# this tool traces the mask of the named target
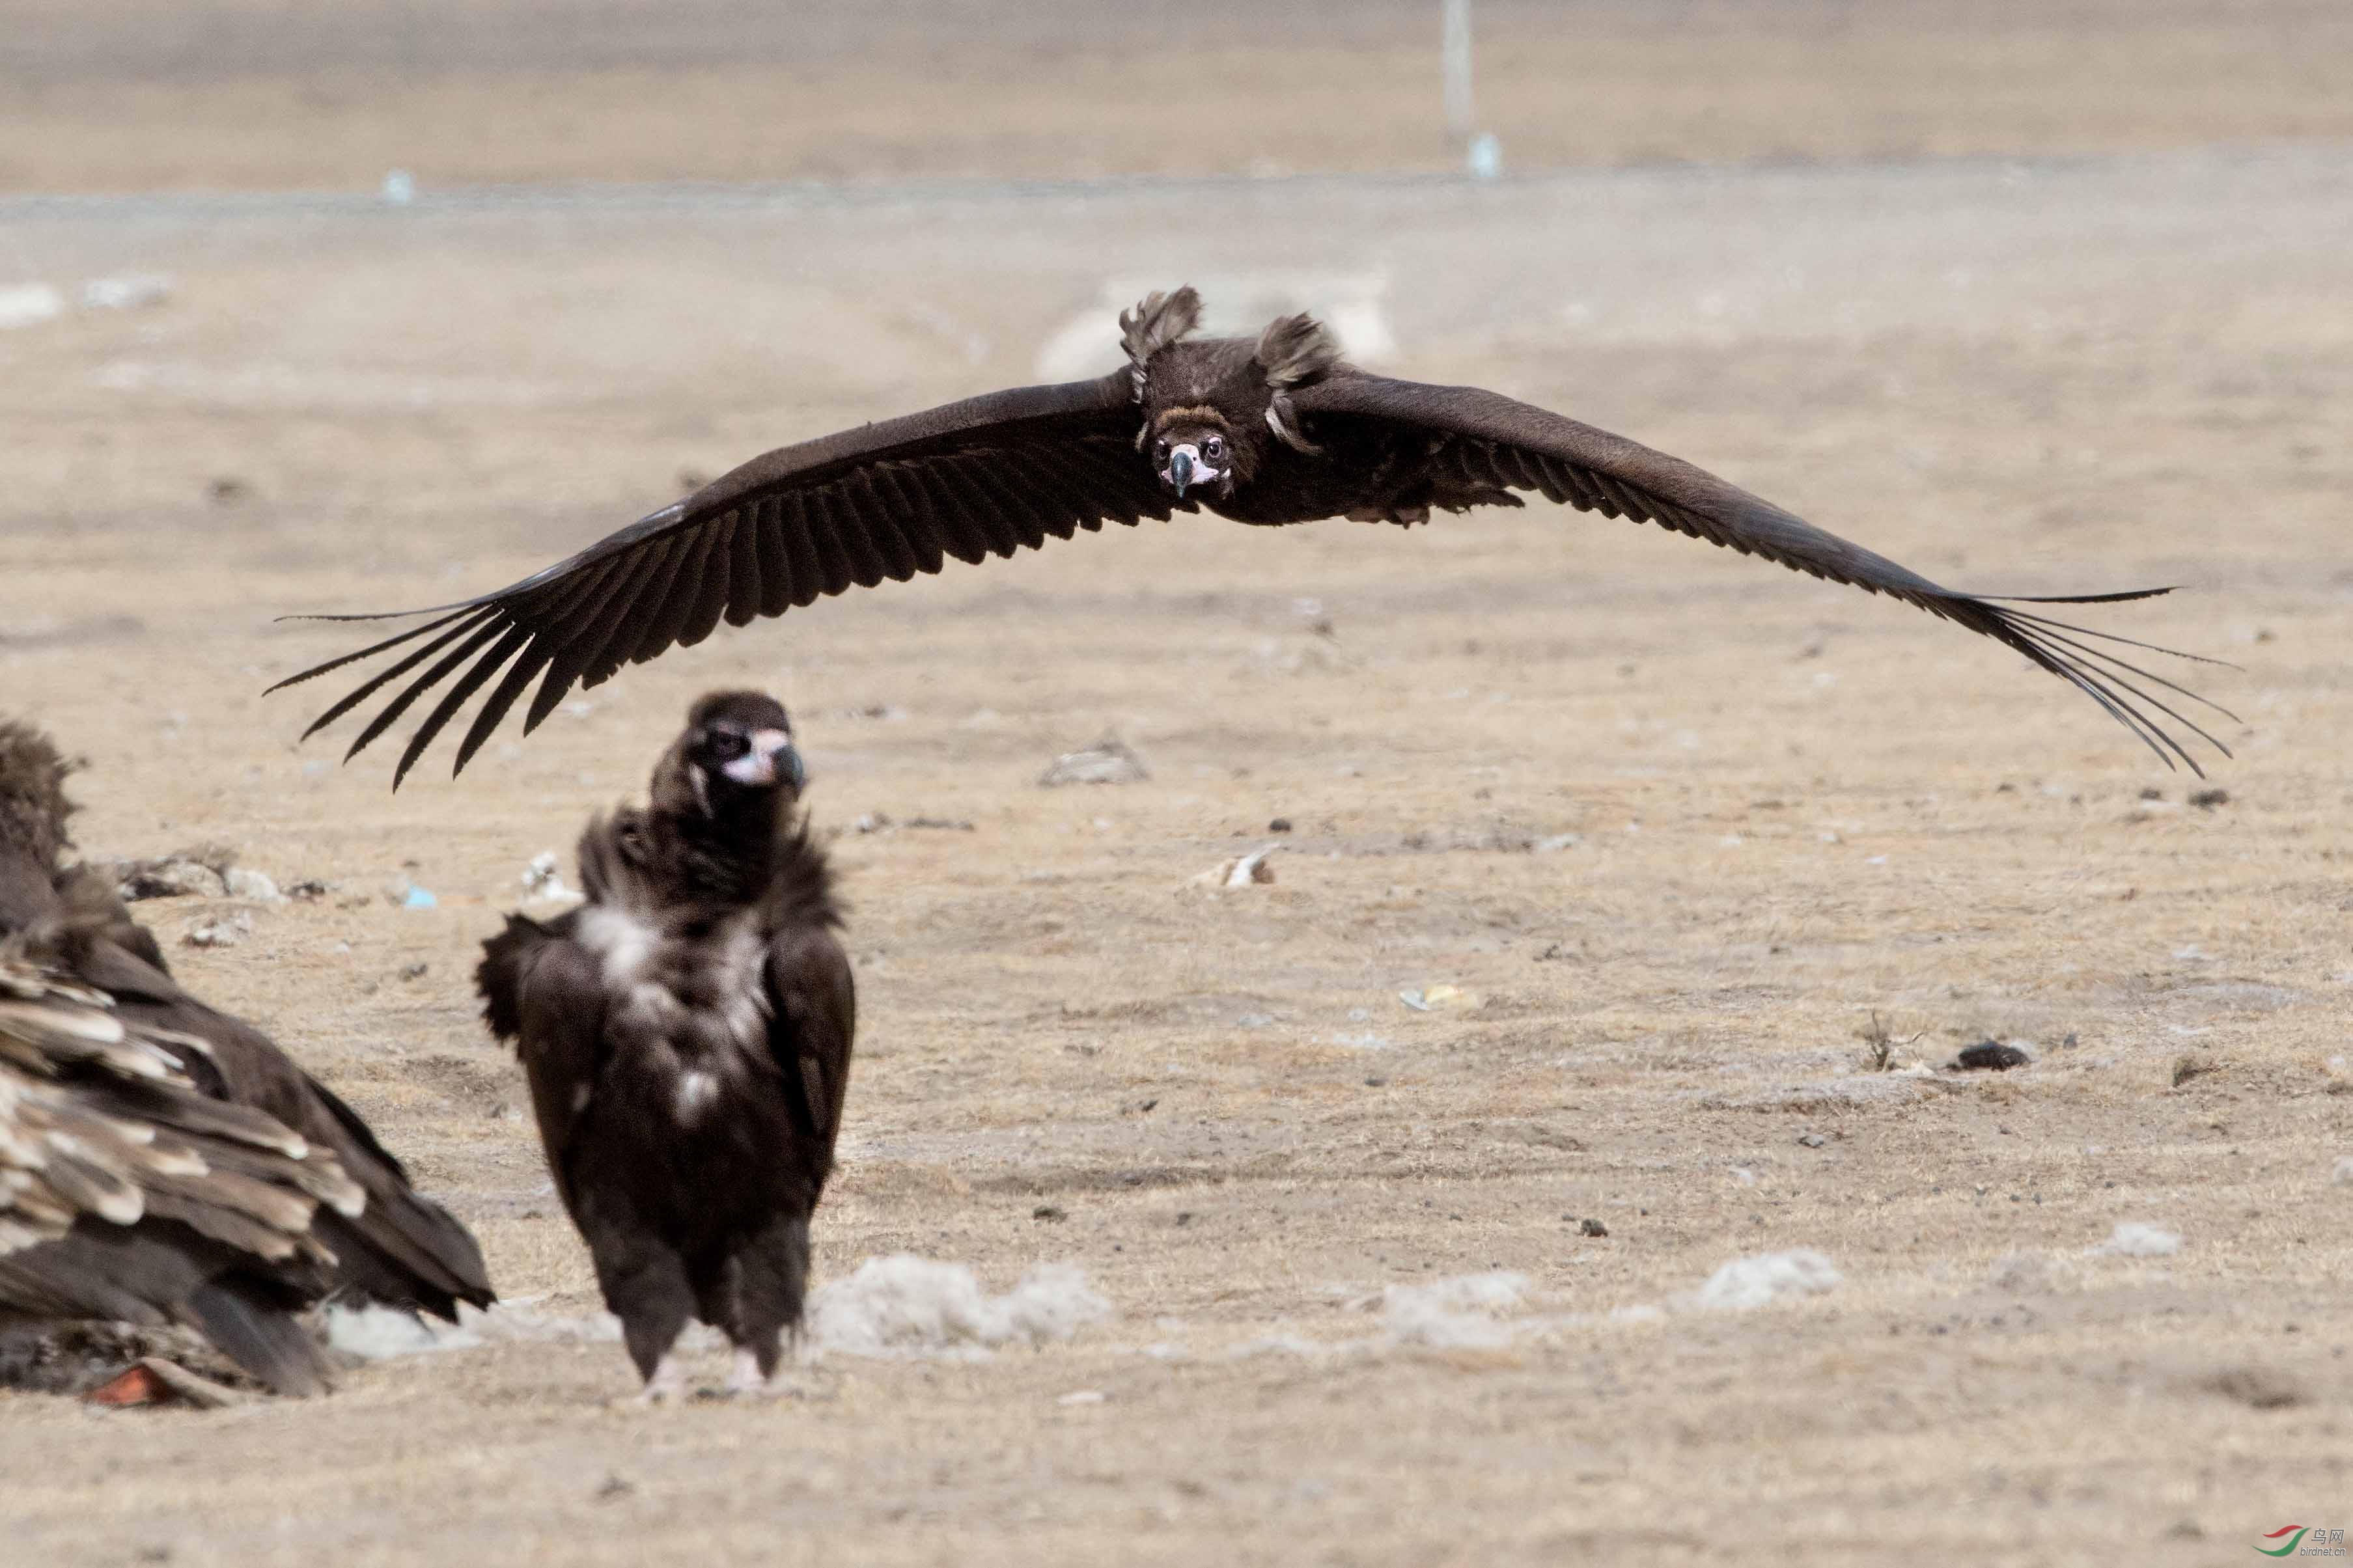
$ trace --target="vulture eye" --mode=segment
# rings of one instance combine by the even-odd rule
[[[1168,458],[1171,448],[1170,444],[1166,438],[1155,440],[1154,447],[1155,457],[1157,460],[1164,461]]]
[[[1202,449],[1204,457],[1214,462],[1222,459],[1225,454],[1225,445],[1221,437],[1211,436],[1203,441]]]
[[[730,730],[716,730],[711,733],[708,748],[712,755],[723,763],[737,760],[749,751],[749,740],[742,733]]]

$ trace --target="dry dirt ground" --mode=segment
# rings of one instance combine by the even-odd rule
[[[86,757],[84,848],[130,856],[216,839],[273,876],[338,883],[323,901],[259,910],[241,946],[174,953],[197,990],[269,1024],[481,1235],[501,1289],[554,1318],[595,1310],[586,1259],[548,1193],[514,1066],[477,1027],[466,976],[528,860],[633,790],[699,690],[750,681],[794,706],[850,899],[864,1025],[841,1170],[817,1226],[824,1278],[899,1251],[966,1264],[999,1290],[1039,1260],[1082,1265],[1117,1311],[1071,1342],[975,1362],[828,1360],[791,1404],[630,1411],[618,1347],[506,1341],[363,1367],[332,1400],[190,1415],[0,1395],[0,1559],[16,1563],[737,1563],[2229,1562],[2282,1523],[2353,1528],[2353,1206],[2352,928],[2346,428],[2353,416],[2353,162],[2323,144],[2019,162],[1573,174],[1482,188],[1341,180],[847,198],[666,191],[512,203],[146,202],[5,209],[0,273],[57,285],[74,309],[0,336],[0,708],[37,716]],[[732,632],[598,688],[530,739],[387,793],[391,755],[293,739],[329,692],[259,690],[351,638],[276,613],[426,604],[513,578],[766,445],[1018,380],[1074,320],[1126,281],[1193,279],[1233,297],[1345,298],[1391,337],[1383,369],[1493,385],[1655,442],[1956,584],[2030,593],[2181,583],[2174,598],[2089,613],[2101,626],[2236,661],[2190,681],[2236,711],[2209,781],[2167,773],[2079,696],[1923,616],[1654,531],[1543,506],[1405,531],[1338,522],[1262,536],[1206,520],[1113,532]],[[1507,1343],[1416,1346],[1387,1333],[1382,1289],[1502,1270],[1529,1282]],[[1802,1247],[1831,1259],[1835,1289],[1740,1313],[1691,1300],[1725,1262]],[[2031,1043],[2034,1064],[2003,1076],[1870,1072],[1860,1035],[1877,1015],[1902,1065],[1991,1037]],[[1046,763],[1111,731],[1142,753],[1146,783],[1045,790]],[[85,279],[167,274],[169,300],[137,310],[79,310]],[[1277,838],[1274,884],[1213,893],[1193,877]],[[2097,1253],[2121,1221],[2179,1234],[2170,1256]],[[147,903],[167,942],[219,907]],[[1468,1004],[1419,1013],[1398,996],[1440,984]]]

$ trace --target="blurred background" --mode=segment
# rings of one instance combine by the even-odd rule
[[[409,169],[426,188],[510,182],[987,179],[1452,168],[1440,73],[1443,0],[874,0],[853,5],[712,0],[11,0],[0,8],[0,186],[14,191],[372,189],[388,168]],[[2348,135],[2353,121],[2343,70],[2353,44],[2353,7],[2317,0],[1474,0],[1475,114],[1516,168],[1534,170],[1685,161],[1875,160],[1994,153],[2084,153]]]

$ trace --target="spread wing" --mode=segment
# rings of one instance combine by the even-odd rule
[[[1008,390],[774,450],[569,558],[505,589],[436,610],[426,623],[279,682],[288,686],[415,643],[324,712],[307,736],[424,666],[373,715],[346,754],[356,754],[435,687],[448,688],[416,729],[399,763],[395,787],[435,736],[502,669],[457,751],[460,771],[535,678],[540,683],[525,716],[525,732],[538,726],[575,682],[594,687],[629,664],[704,639],[723,619],[735,626],[860,586],[938,572],[949,558],[976,563],[1115,521],[1130,525],[1194,507],[1167,499],[1132,447],[1137,426],[1128,371],[1093,381]]]
[[[770,1044],[782,1070],[786,1097],[795,1124],[823,1151],[817,1174],[821,1182],[828,1167],[845,1097],[855,1029],[854,976],[845,952],[828,931],[814,930],[785,936],[771,949],[765,971],[771,1007]]]
[[[1951,591],[1883,556],[1820,529],[1688,463],[1608,432],[1481,388],[1423,384],[1353,372],[1295,391],[1292,400],[1316,437],[1351,421],[1377,426],[1392,449],[1419,454],[1419,468],[1390,475],[1400,493],[1462,494],[1501,489],[1539,491],[1556,502],[1658,525],[1823,579],[1891,595],[2002,643],[2084,692],[2172,766],[2176,757],[2203,776],[2194,758],[2146,710],[2159,711],[2230,755],[2223,743],[2138,681],[2235,717],[2196,693],[2116,656],[2109,647],[2126,647],[2197,658],[2012,607],[2021,604],[2089,604],[2137,599],[2170,592],[2165,588],[2094,595],[1996,600]]]

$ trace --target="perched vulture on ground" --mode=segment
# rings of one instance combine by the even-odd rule
[[[684,1374],[670,1350],[690,1317],[724,1331],[736,1350],[727,1392],[749,1394],[775,1385],[784,1333],[798,1331],[810,1260],[809,1222],[831,1168],[855,1032],[854,987],[826,859],[796,812],[804,776],[785,709],[759,692],[720,692],[702,698],[653,773],[649,805],[592,819],[577,848],[586,903],[544,926],[517,915],[489,942],[477,975],[491,1030],[518,1046],[555,1186],[590,1249],[607,1304],[620,1319],[649,1401],[671,1397]]]
[[[322,1206],[311,1222],[310,1234],[327,1254],[327,1285],[336,1297],[424,1310],[454,1321],[459,1301],[485,1308],[495,1300],[477,1242],[461,1223],[412,1187],[406,1173],[355,1111],[306,1073],[259,1028],[197,1001],[173,979],[152,933],[133,921],[105,876],[90,868],[60,868],[70,805],[61,786],[69,769],[45,736],[28,726],[0,721],[0,938],[55,977],[102,998],[110,1017],[145,1038],[185,1041],[181,1068],[186,1080],[216,1100],[252,1110],[331,1156],[364,1199],[358,1206]]]
[[[315,732],[403,678],[347,752],[356,754],[436,687],[448,687],[414,731],[396,772],[395,785],[470,699],[497,678],[456,751],[460,770],[536,679],[523,729],[535,730],[575,683],[593,686],[669,648],[849,590],[1039,547],[1050,538],[1201,510],[1256,526],[1338,518],[1407,525],[1484,505],[1520,506],[1520,492],[1661,526],[1821,578],[1894,596],[2001,643],[2083,691],[2167,761],[2201,769],[2150,709],[2228,752],[2225,746],[2150,689],[2216,706],[2111,651],[2148,646],[2013,606],[2137,600],[2168,589],[2000,601],[1949,590],[1672,456],[1490,391],[1381,378],[1344,363],[1324,328],[1304,314],[1275,320],[1255,339],[1193,339],[1201,301],[1187,288],[1148,297],[1120,318],[1128,365],[1098,380],[1004,391],[776,449],[521,583],[431,612],[428,622],[289,678],[284,687],[413,644],[327,710],[305,733]]]
[[[0,1330],[91,1320],[196,1329],[253,1377],[280,1394],[321,1394],[329,1382],[322,1352],[296,1315],[329,1293],[336,1260],[319,1237],[321,1206],[348,1220],[362,1215],[367,1198],[329,1149],[303,1139],[272,1117],[207,1094],[189,1069],[206,1066],[201,1040],[132,1024],[111,1008],[108,999],[26,959],[20,938],[0,942]]]

